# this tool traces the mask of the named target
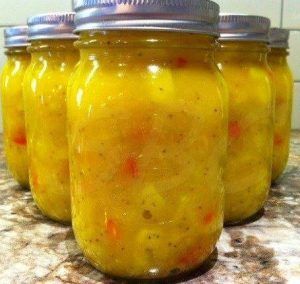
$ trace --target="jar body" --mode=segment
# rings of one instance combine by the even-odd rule
[[[95,267],[107,273],[124,277],[152,278],[163,277],[193,268],[203,262],[213,250],[222,228],[223,216],[223,185],[222,180],[223,162],[226,149],[227,106],[226,93],[222,78],[213,62],[211,48],[213,38],[192,35],[152,32],[110,32],[106,34],[83,34],[79,43],[81,56],[77,70],[72,77],[68,93],[68,112],[73,230],[78,242],[85,255]],[[207,48],[190,48],[189,44],[203,45]]]
[[[25,107],[26,127],[28,143],[29,167],[29,174],[32,193],[35,201],[37,205],[44,214],[52,219],[63,222],[68,222],[71,218],[70,208],[69,175],[68,147],[66,131],[66,94],[67,82],[72,71],[78,59],[77,51],[73,46],[73,40],[46,40],[44,41],[33,41],[30,50],[32,54],[32,60],[24,79],[24,89]]]
[[[2,109],[3,115],[4,141],[4,147],[7,165],[15,180],[21,185],[25,187],[29,187],[28,172],[27,149],[27,145],[25,129],[25,124],[22,87],[25,71],[30,62],[30,54],[26,52],[26,47],[14,47],[16,48],[11,48],[6,52],[7,56],[7,61],[4,67],[1,78]]]
[[[217,53],[217,60],[219,67],[223,74],[229,90],[229,115],[228,138],[228,157],[225,169],[224,179],[225,187],[225,224],[235,223],[243,221],[255,214],[262,208],[267,197],[271,181],[274,107],[273,88],[270,78],[270,71],[268,68],[266,59],[267,47],[263,44],[247,42],[221,42],[220,47]]]
[[[285,168],[287,163],[289,152],[289,146],[291,127],[291,119],[293,95],[293,80],[291,72],[287,62],[287,58],[288,52],[284,49],[276,48],[272,48],[270,53],[268,55],[268,62],[272,72],[273,83],[275,88],[275,113],[274,136],[273,161],[272,180],[273,182],[281,175]]]

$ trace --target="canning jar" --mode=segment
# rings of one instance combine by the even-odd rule
[[[224,174],[225,192],[225,223],[229,224],[244,221],[252,216],[263,208],[270,187],[272,166],[274,100],[273,87],[271,81],[270,70],[267,64],[268,40],[268,34],[270,22],[267,18],[257,16],[235,15],[221,15],[219,24],[220,38],[216,58],[219,67],[223,74],[229,90],[228,156]]]
[[[4,144],[4,148],[7,166],[15,180],[23,187],[29,187],[27,157],[27,146],[25,130],[25,124],[22,87],[24,73],[30,62],[30,54],[25,50],[28,45],[27,36],[28,29],[27,26],[14,26],[4,30],[4,34],[7,59],[2,72],[1,81],[2,110],[3,114]]]
[[[173,6],[167,1],[146,3],[121,1],[108,3],[104,10],[101,1],[78,1],[76,8],[76,30],[81,35],[76,45],[80,50],[80,60],[68,90],[68,121],[70,156],[72,219],[75,236],[87,259],[97,268],[104,272],[117,276],[143,278],[157,278],[177,274],[195,267],[204,261],[214,249],[223,225],[223,187],[222,176],[227,137],[227,100],[224,82],[213,60],[219,6],[211,1],[193,0]]]
[[[70,205],[68,148],[66,129],[66,90],[69,77],[78,59],[78,52],[73,45],[75,38],[73,34],[74,22],[74,13],[66,13],[62,12],[34,16],[28,19],[29,31],[29,39],[31,43],[29,50],[32,56],[31,63],[26,73],[24,81],[25,114],[28,143],[30,185],[35,202],[43,214],[54,220],[67,222],[71,220]]]
[[[289,146],[291,126],[291,118],[293,94],[293,80],[291,72],[287,62],[289,31],[284,29],[272,28],[270,32],[270,44],[271,50],[268,56],[268,62],[271,69],[272,70],[273,82],[275,89],[275,113],[274,136],[273,163],[272,180],[275,181],[283,172],[286,166],[289,154]]]

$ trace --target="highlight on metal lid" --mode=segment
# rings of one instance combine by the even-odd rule
[[[78,37],[73,33],[75,26],[74,20],[75,14],[74,12],[56,12],[52,13],[40,14],[33,16],[28,19],[29,35],[29,41],[43,39],[75,39]]]
[[[217,27],[219,12],[219,5],[212,1],[208,0],[74,0],[74,6],[76,13],[75,20],[76,28],[76,32],[91,30],[145,30],[168,31],[181,31],[193,33],[200,33],[218,36],[218,31]]]
[[[19,47],[28,46],[28,26],[24,25],[20,25],[22,26],[15,26],[9,27],[4,29],[4,47],[8,48],[11,47]]]
[[[247,41],[251,41],[268,42],[268,35],[270,28],[271,23],[269,19],[265,17],[254,15],[232,14],[220,14],[219,25],[220,40],[228,40]]]
[[[269,38],[269,46],[272,48],[281,48],[288,49],[289,47],[289,30],[280,28],[272,28],[270,29]]]

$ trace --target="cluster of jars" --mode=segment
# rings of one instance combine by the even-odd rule
[[[210,0],[170,1],[99,1],[80,0],[75,3],[75,13],[53,13],[29,17],[28,26],[11,27],[5,30],[7,62],[2,73],[1,82],[6,157],[8,167],[16,180],[22,185],[30,188],[35,202],[43,214],[59,222],[71,222],[78,244],[91,263],[103,272],[124,277],[151,278],[165,277],[195,268],[211,255],[224,225],[242,222],[252,217],[263,208],[271,183],[282,174],[288,159],[292,97],[292,77],[286,59],[288,52],[288,30],[270,29],[270,19],[258,16],[236,15],[219,15],[219,6]]]

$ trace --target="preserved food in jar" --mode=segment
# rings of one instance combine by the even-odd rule
[[[3,117],[4,139],[4,147],[7,165],[15,180],[23,187],[29,187],[28,175],[27,152],[27,145],[25,129],[25,124],[22,87],[24,73],[30,62],[30,54],[26,52],[27,42],[27,26],[16,26],[5,29],[5,43],[7,59],[2,72],[1,79],[1,87],[2,107]]]
[[[173,32],[173,27],[168,27],[165,32],[157,31],[158,27],[148,27],[152,31],[138,30],[138,26],[114,26],[114,31],[100,31],[115,23],[108,20],[105,27],[93,17],[94,8],[89,11],[88,6],[78,9],[77,21],[80,38],[77,44],[80,50],[80,60],[68,90],[68,111],[72,212],[72,220],[75,236],[85,255],[95,267],[107,273],[124,277],[153,278],[163,277],[191,269],[203,262],[212,252],[219,237],[223,223],[223,190],[222,175],[227,136],[227,97],[223,80],[213,60],[214,34],[203,35],[197,26],[194,35],[183,30],[179,33]],[[213,27],[218,15],[217,5],[206,1],[191,1],[197,9],[197,22],[210,12],[214,14],[208,27]],[[99,30],[91,23],[92,30],[85,30],[84,18],[90,11],[92,20],[99,24]],[[145,30],[152,21],[144,14],[144,25],[140,24]],[[125,7],[121,0],[113,10],[120,11]],[[160,9],[163,13],[170,8],[165,1]],[[156,7],[154,2],[147,7],[149,13]],[[142,10],[133,3],[132,7]],[[100,3],[97,10],[101,14]]]
[[[229,92],[228,156],[224,174],[225,194],[225,207],[224,216],[226,224],[241,222],[251,217],[263,208],[269,189],[271,181],[273,133],[274,100],[270,72],[267,63],[267,48],[268,32],[270,23],[268,19],[261,17],[237,15],[225,15],[220,17],[219,30],[221,34],[220,41],[220,47],[217,52],[216,59],[228,86]]]
[[[29,173],[31,189],[34,199],[37,205],[44,214],[54,220],[65,222],[71,221],[70,203],[68,147],[66,129],[66,92],[68,79],[78,60],[78,52],[73,45],[75,39],[72,33],[74,26],[74,13],[55,13],[35,16],[29,19],[29,39],[31,43],[30,51],[32,56],[32,60],[24,79],[25,112],[28,143],[29,165]],[[47,29],[43,29],[46,25]]]
[[[271,51],[268,55],[268,62],[271,69],[272,70],[273,82],[275,89],[275,113],[274,136],[273,163],[272,180],[274,181],[281,175],[285,168],[287,163],[289,152],[289,146],[291,127],[291,120],[293,93],[293,80],[291,72],[287,62],[288,50],[287,52],[288,46],[289,31],[284,29],[272,28],[270,34],[270,43]]]

